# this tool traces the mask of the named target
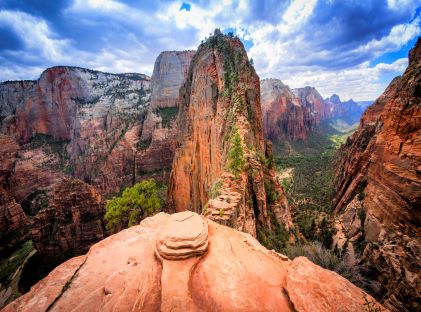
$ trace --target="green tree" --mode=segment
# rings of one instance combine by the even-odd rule
[[[229,168],[236,178],[243,168],[244,164],[243,154],[242,141],[242,140],[238,132],[235,132],[235,133],[231,142],[231,148],[229,154]]]
[[[125,189],[121,197],[114,197],[110,200],[107,201],[105,218],[107,222],[107,228],[113,232],[115,232],[120,229],[132,226],[137,224],[146,216],[154,214],[161,206],[161,202],[158,196],[157,187],[155,180],[151,179],[149,180],[145,180]]]

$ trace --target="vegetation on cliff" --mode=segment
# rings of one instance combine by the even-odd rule
[[[149,180],[145,180],[125,189],[120,197],[114,197],[110,200],[107,201],[105,219],[107,222],[107,228],[113,232],[116,232],[116,230],[132,226],[137,224],[145,217],[154,214],[161,206],[161,201],[158,196],[157,186],[155,180],[151,179]]]

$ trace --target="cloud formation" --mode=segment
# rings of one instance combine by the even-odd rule
[[[249,56],[253,58],[256,69],[261,78],[273,77],[281,79],[292,87],[315,86],[325,97],[335,92],[345,99],[352,97],[357,100],[375,99],[384,89],[393,77],[402,73],[406,65],[406,55],[421,32],[421,7],[416,0],[296,0],[292,1],[260,0],[137,1],[133,0],[84,0],[38,1],[0,0],[0,80],[23,79],[36,79],[45,68],[56,65],[72,65],[112,72],[139,72],[151,74],[155,59],[162,50],[195,49],[202,40],[217,27],[227,30],[233,30],[246,44]]]

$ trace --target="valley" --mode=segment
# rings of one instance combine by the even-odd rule
[[[315,87],[291,88],[276,78],[260,79],[240,38],[216,29],[196,50],[160,52],[155,62],[152,77],[136,73],[114,74],[70,66],[59,66],[46,69],[38,80],[8,81],[0,84],[0,306],[4,311],[55,310],[91,311],[99,301],[103,310],[121,306],[123,310],[171,310],[174,304],[179,310],[228,309],[248,310],[264,297],[268,310],[281,306],[287,311],[309,311],[315,301],[325,302],[314,311],[339,311],[343,302],[356,311],[406,311],[419,309],[420,228],[419,223],[421,184],[419,169],[421,161],[420,85],[421,38],[410,52],[408,67],[402,77],[396,78],[371,106],[366,102],[342,101],[336,93],[325,99]],[[233,285],[221,282],[228,273]],[[243,300],[231,301],[231,295]]]

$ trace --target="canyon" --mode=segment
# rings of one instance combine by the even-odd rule
[[[352,100],[342,102],[336,94],[324,99],[314,87],[291,89],[276,78],[260,80],[240,40],[216,31],[194,51],[164,51],[156,58],[152,78],[142,74],[112,74],[75,67],[60,66],[47,69],[37,81],[15,81],[0,83],[0,252],[10,254],[31,239],[37,257],[28,256],[16,272],[25,277],[40,263],[51,264],[40,277],[62,261],[67,260],[29,290],[30,285],[16,285],[16,278],[0,285],[0,306],[14,299],[12,291],[28,292],[6,307],[4,311],[140,309],[145,310],[248,310],[272,310],[281,307],[281,311],[346,311],[419,309],[421,243],[419,230],[421,143],[420,79],[421,40],[410,53],[408,68],[402,77],[395,79],[381,97],[363,113],[358,129],[337,152],[337,191],[331,220],[336,230],[333,247],[349,256],[353,265],[368,264],[373,278],[383,286],[378,297],[385,308],[369,295],[336,273],[321,268],[304,257],[292,259],[278,252],[277,242],[283,241],[292,246],[304,241],[291,207],[276,171],[276,151],[283,142],[307,142],[316,134],[323,135],[323,127],[351,129],[360,118],[364,107]],[[106,199],[119,194],[125,187],[151,177],[168,187],[167,199],[162,212],[110,237],[103,220]]]
[[[312,135],[328,130],[347,131],[352,128],[354,124],[358,122],[364,110],[362,106],[358,104],[351,99],[343,103],[337,95],[333,95],[325,100],[314,87],[308,87],[291,89],[278,79],[269,78],[261,80],[261,97],[263,118],[265,137],[277,144],[287,141],[306,141]],[[323,123],[327,124],[328,129],[322,129]]]

